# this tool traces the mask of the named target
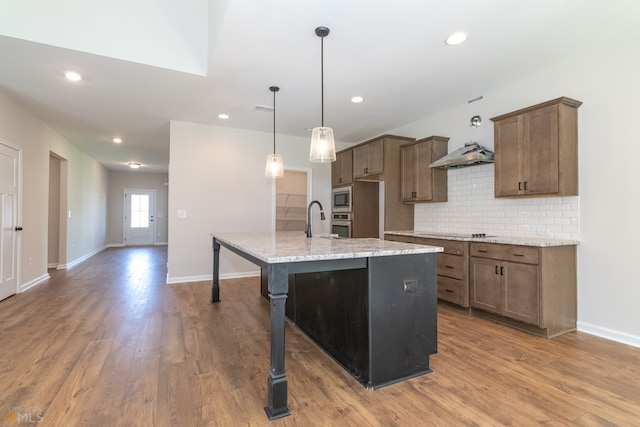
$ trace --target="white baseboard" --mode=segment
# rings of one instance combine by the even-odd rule
[[[50,275],[47,273],[29,282],[22,284],[19,288],[19,293],[21,293],[46,281],[50,278]]]
[[[122,243],[116,243],[112,244],[107,244],[106,246],[107,248],[118,247],[122,247],[126,246]]]
[[[172,277],[167,277],[166,283],[169,284],[190,282],[205,281],[212,281],[212,275],[204,275],[200,276],[194,276]],[[233,273],[219,274],[219,280],[261,276],[260,275],[260,270],[255,271],[237,273]]]
[[[577,330],[586,333],[632,346],[640,348],[640,336],[636,336],[631,334],[614,330],[583,322],[577,322]]]
[[[85,260],[102,251],[107,248],[104,246],[100,248],[99,248],[76,259],[65,265],[64,268],[65,269],[69,269],[77,265]],[[59,265],[57,269],[63,269]]]

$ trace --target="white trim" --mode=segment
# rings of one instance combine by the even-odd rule
[[[58,269],[69,269],[77,265],[96,254],[106,249],[106,246],[104,246],[91,252],[83,256],[76,259],[69,263],[65,264],[63,268],[60,268],[63,266],[58,266]]]
[[[47,274],[41,276],[27,283],[23,284],[19,286],[19,293],[21,293],[29,289],[45,282],[49,279],[50,279],[50,276],[47,272]]]
[[[125,247],[124,243],[113,243],[111,244],[107,244],[106,246],[107,248],[120,247]]]
[[[601,337],[607,339],[640,348],[640,336],[636,336],[631,334],[626,333],[583,322],[577,322],[577,327],[578,331]]]
[[[189,282],[208,281],[212,281],[212,275],[203,275],[199,276],[187,276],[170,278],[167,276],[166,284],[184,283]],[[258,271],[254,271],[235,273],[219,274],[219,280],[251,277],[261,276],[261,270],[256,270]]]

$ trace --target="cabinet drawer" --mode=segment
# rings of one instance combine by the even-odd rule
[[[438,275],[444,276],[457,279],[464,279],[464,257],[445,253],[439,253],[437,256],[437,271]]]
[[[470,243],[470,255],[477,257],[496,259],[531,264],[538,264],[539,260],[538,255],[539,252],[537,247],[511,245],[484,243]]]
[[[458,255],[464,255],[464,250],[465,242],[461,241],[448,240],[444,239],[436,239],[416,237],[415,239],[415,243],[420,244],[434,246],[439,246],[444,248],[443,252],[447,254]]]
[[[464,290],[463,281],[440,276],[439,276],[437,278],[437,294],[438,298],[442,300],[460,305],[465,305],[463,290]]]
[[[415,243],[415,239],[414,237],[398,235],[386,234],[384,236],[386,240],[390,241],[394,241],[408,243]]]

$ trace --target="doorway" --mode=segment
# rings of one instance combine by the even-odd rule
[[[276,216],[275,227],[276,231],[305,231],[306,227],[306,210],[309,191],[309,174],[305,171],[286,170],[283,178],[276,179]]]
[[[124,207],[124,246],[141,245],[151,245],[155,244],[155,204],[156,194],[155,190],[147,190],[141,189],[137,190],[129,189],[124,189],[124,196],[125,200]]]
[[[49,269],[53,268],[58,269],[66,269],[66,246],[67,214],[67,160],[50,151],[49,166],[49,194],[48,217],[48,236],[47,265]]]
[[[19,205],[20,151],[0,141],[0,300],[7,298],[17,292],[18,278],[18,266],[19,240],[18,233],[22,230],[18,225]]]

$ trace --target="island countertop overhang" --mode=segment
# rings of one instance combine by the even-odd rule
[[[270,264],[360,258],[443,252],[443,247],[423,245],[382,240],[373,238],[345,238],[333,239],[321,237],[314,237],[308,238],[301,232],[212,232],[211,236],[226,246],[230,246],[242,251],[257,259]]]

